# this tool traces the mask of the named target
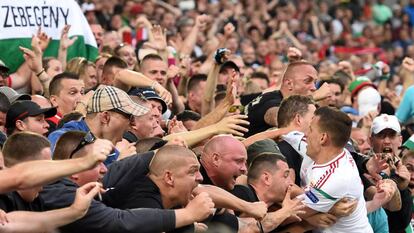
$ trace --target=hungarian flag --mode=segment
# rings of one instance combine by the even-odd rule
[[[97,57],[98,53],[97,45],[95,39],[87,21],[79,5],[73,0],[1,0],[0,9],[0,57],[11,70],[13,73],[24,61],[23,56],[19,49],[19,45],[30,49],[32,35],[36,34],[39,27],[52,39],[44,53],[44,57],[50,56],[57,57],[61,32],[65,25],[69,24],[71,27],[68,35],[70,38],[74,37],[78,37],[74,44],[68,49],[68,60],[74,57],[84,57],[92,61]]]

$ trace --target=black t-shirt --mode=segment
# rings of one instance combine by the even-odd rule
[[[287,161],[289,168],[293,168],[295,172],[295,184],[299,186],[300,187],[301,186],[300,171],[303,158],[302,157],[289,143],[283,140],[277,143],[279,148],[281,152],[285,157]]]
[[[250,122],[249,131],[243,136],[247,137],[251,136],[257,133],[262,132],[270,128],[274,127],[274,126],[267,124],[264,119],[265,114],[267,110],[273,107],[279,107],[283,97],[280,91],[276,90],[277,91],[268,92],[261,95],[256,98],[247,105],[245,109],[245,113],[248,117],[248,121]]]
[[[126,200],[119,200],[122,202],[127,202],[121,207],[125,207],[129,209],[136,208],[151,208],[164,209],[160,192],[159,188],[156,185],[149,177],[145,176],[135,182],[137,183],[131,188],[130,194]],[[117,208],[119,206],[111,206]]]
[[[202,184],[213,185],[215,185],[209,177],[206,170],[205,169],[201,163],[200,164],[200,172],[203,178]]]
[[[255,190],[251,185],[243,186],[245,185],[236,185],[232,191],[231,193],[239,198],[244,200],[248,202],[258,202],[259,200]],[[269,232],[272,232],[270,233],[277,232],[280,230],[277,226],[276,228]],[[239,216],[241,214],[238,212],[235,214]]]
[[[411,194],[410,190],[407,188],[403,190],[400,190],[402,208],[398,211],[392,212],[388,210],[384,209],[388,217],[389,232],[392,233],[405,233],[405,228],[407,227],[411,220],[412,212],[412,201]]]
[[[39,197],[35,198],[32,202],[29,203],[22,199],[20,195],[15,191],[10,193],[2,194],[0,196],[0,209],[1,209],[6,212],[17,211],[33,211],[37,212],[44,211],[45,209],[43,204],[43,200]]]
[[[246,185],[235,185],[234,189],[230,192],[235,196],[248,202],[258,202],[259,200],[255,191],[253,187],[249,185],[245,186]],[[238,215],[239,215],[239,213],[235,213]]]
[[[103,195],[103,201],[106,205],[114,208],[125,209],[135,208],[139,203],[135,203],[135,199],[134,190],[139,189],[142,184],[143,186],[143,178],[148,174],[149,170],[149,164],[154,155],[154,152],[149,152],[141,154],[134,155],[121,160],[114,163],[109,166],[108,171],[105,175],[103,181],[104,187],[110,188],[114,186],[115,190],[110,190]]]
[[[106,205],[114,208],[125,209],[143,208],[164,209],[160,190],[156,184],[147,176],[149,164],[153,156],[153,152],[149,152],[141,155],[137,155],[125,159],[117,162],[118,163],[123,161],[127,163],[123,164],[113,164],[116,166],[111,166],[109,172],[123,172],[124,169],[127,168],[126,164],[131,165],[136,167],[130,167],[135,170],[135,172],[123,181],[118,179],[106,179],[104,183],[110,186],[106,187],[116,187],[114,191],[109,190],[103,197],[103,201]],[[175,233],[194,232],[194,224],[189,225],[170,231]],[[130,189],[121,193],[117,190],[126,184]],[[128,184],[128,180],[131,182]]]
[[[245,106],[255,99],[257,97],[261,95],[262,93],[260,92],[258,93],[256,93],[244,95],[240,95],[240,101],[243,106]]]

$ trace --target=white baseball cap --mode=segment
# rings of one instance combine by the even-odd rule
[[[358,102],[358,111],[360,116],[364,116],[368,114],[369,112],[374,111],[378,111],[379,106],[381,102],[381,97],[378,91],[374,88],[369,86],[361,90],[358,94],[357,100]]]
[[[382,114],[381,115],[376,117],[373,121],[371,128],[371,133],[376,134],[380,133],[382,130],[387,129],[391,129],[399,133],[401,132],[401,128],[398,120],[396,116],[392,115]]]

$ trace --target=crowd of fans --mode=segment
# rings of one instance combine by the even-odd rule
[[[414,1],[397,1],[391,5],[382,0],[295,1],[275,0],[168,0],[89,0],[79,2],[97,42],[99,53],[94,62],[78,56],[67,60],[67,50],[78,38],[68,36],[72,24],[62,29],[58,57],[43,57],[51,38],[40,29],[33,37],[30,48],[18,47],[16,51],[26,60],[14,73],[0,60],[0,232],[121,232],[300,232],[405,233],[414,232],[411,224],[414,189]]]

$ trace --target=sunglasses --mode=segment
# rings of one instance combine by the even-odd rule
[[[77,152],[87,145],[92,144],[96,139],[96,137],[89,131],[82,139],[77,146],[71,153],[69,158],[71,159],[76,152]]]
[[[244,110],[245,107],[241,105],[233,105],[229,108],[228,112],[231,113],[233,113],[237,111],[238,109],[241,113],[245,111]]]

